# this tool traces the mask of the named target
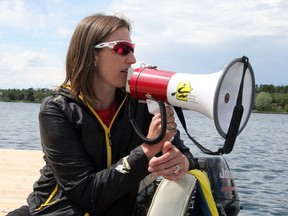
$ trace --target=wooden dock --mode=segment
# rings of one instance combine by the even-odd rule
[[[0,150],[0,212],[0,216],[4,216],[10,211],[20,207],[26,204],[26,200],[27,196],[31,193],[33,186],[34,182],[38,179],[40,175],[39,171],[44,165],[43,155],[43,151],[27,150],[1,149]]]

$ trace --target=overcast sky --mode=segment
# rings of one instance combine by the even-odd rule
[[[0,0],[0,89],[13,88],[53,88],[63,82],[65,71],[65,60],[67,48],[72,34],[79,21],[86,16],[99,12],[110,14],[121,13],[131,20],[133,25],[132,39],[136,44],[135,54],[137,59],[136,68],[142,63],[157,65],[159,69],[187,73],[212,73],[218,71],[220,67],[243,55],[248,57],[255,73],[256,84],[288,85],[288,0],[240,0],[236,1],[224,0],[124,0],[87,0],[83,1],[73,0]]]

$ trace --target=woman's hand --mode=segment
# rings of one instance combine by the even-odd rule
[[[177,131],[176,129],[177,125],[174,121],[175,121],[174,113],[173,109],[169,106],[166,106],[167,122],[167,129],[164,137],[159,143],[152,145],[146,144],[142,144],[142,148],[149,160],[157,154],[162,151],[164,143],[167,141],[169,141],[176,135]],[[158,114],[155,114],[151,121],[148,133],[147,138],[152,139],[156,138],[160,133],[161,131],[161,123],[162,121],[160,113],[156,113]]]
[[[150,172],[154,175],[157,176],[163,176],[163,178],[170,180],[178,180],[182,178],[184,174],[188,172],[189,166],[189,162],[185,155],[182,154],[171,142],[167,141],[166,141],[163,146],[163,150],[162,151],[163,155],[157,158],[155,157],[150,160],[148,170]]]

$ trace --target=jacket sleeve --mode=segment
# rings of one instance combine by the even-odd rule
[[[51,98],[42,103],[41,110],[39,116],[41,139],[42,146],[48,163],[52,170],[58,183],[72,202],[83,210],[91,213],[100,212],[104,209],[111,207],[116,200],[121,204],[121,199],[126,200],[132,199],[131,193],[136,193],[140,182],[148,173],[147,168],[149,162],[141,147],[134,148],[126,157],[122,158],[108,169],[97,170],[92,162],[87,155],[86,149],[83,147],[77,126],[77,121],[81,121],[81,112],[77,112],[78,106],[72,103],[65,103],[66,98],[61,97],[55,98]],[[69,121],[73,118],[73,122]]]

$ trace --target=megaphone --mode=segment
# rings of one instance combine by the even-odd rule
[[[126,91],[133,97],[140,100],[153,99],[151,100],[162,101],[173,106],[196,111],[203,114],[213,120],[218,132],[224,139],[228,132],[235,105],[240,102],[243,107],[243,112],[237,135],[241,133],[249,119],[251,111],[253,107],[254,100],[255,80],[253,70],[246,56],[234,60],[217,72],[209,74],[195,74],[179,73],[161,70],[153,66],[144,66],[134,69],[131,68],[128,72]]]

